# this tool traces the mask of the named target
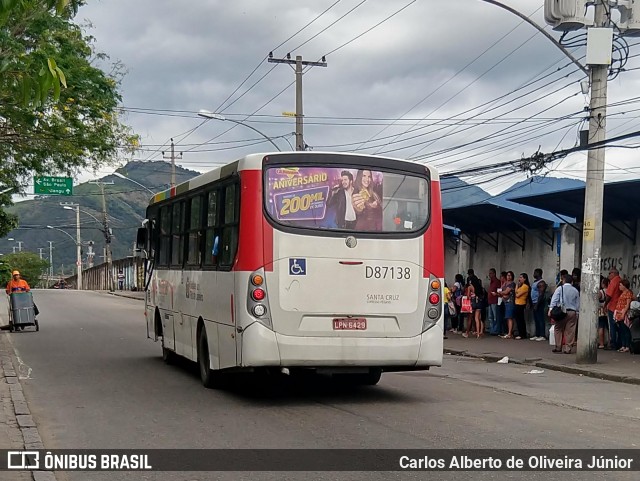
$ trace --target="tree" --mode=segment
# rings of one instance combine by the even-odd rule
[[[52,14],[51,5],[57,3],[52,0],[0,0],[0,6],[7,1],[15,7],[4,12],[6,19],[0,18],[0,163],[0,192],[9,187],[14,188],[14,193],[20,191],[32,175],[57,174],[72,176],[82,169],[91,168],[95,169],[116,160],[123,150],[133,151],[137,144],[137,138],[119,120],[120,84],[123,74],[122,66],[116,63],[108,74],[96,66],[97,61],[105,65],[108,61],[107,55],[95,51],[93,37],[86,35],[80,27],[72,22],[75,10],[83,1],[67,1],[68,5],[58,14]],[[0,237],[16,225],[16,219],[0,211]],[[10,204],[10,193],[0,194],[0,207]],[[24,101],[32,97],[38,100],[30,103]]]
[[[54,58],[38,59],[38,52],[23,50],[19,52],[7,48],[0,50],[0,75],[7,75],[19,81],[22,88],[23,100],[26,104],[32,101],[38,105],[46,99],[53,88],[55,96],[59,93],[61,86],[66,86],[66,79],[64,73],[58,66]],[[24,29],[24,24],[18,23],[9,25],[9,20],[21,18],[27,22],[29,21],[29,15],[24,15],[36,10],[35,12],[61,15],[68,11],[75,13],[84,0],[1,0],[0,5],[0,27],[7,36],[12,37]]]
[[[30,252],[19,252],[19,253],[3,255],[2,260],[4,266],[0,266],[0,282],[4,288],[10,279],[12,270],[18,270],[22,278],[26,280],[32,288],[40,282],[41,277],[49,266],[49,262],[40,258],[37,254]]]

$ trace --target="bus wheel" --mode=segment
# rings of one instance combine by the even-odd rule
[[[373,368],[368,373],[350,374],[340,374],[336,376],[339,381],[345,384],[356,385],[367,385],[372,386],[378,384],[381,378],[382,370]]]
[[[163,361],[167,364],[172,365],[175,360],[175,356],[174,352],[169,349],[165,347],[164,341],[164,337],[163,335],[161,343],[162,347],[162,355]]]
[[[200,331],[198,338],[197,350],[199,370],[202,384],[207,388],[212,389],[221,388],[223,384],[222,381],[223,375],[220,373],[210,369],[210,361],[207,335],[204,326]]]
[[[369,373],[360,375],[361,376],[359,384],[366,385],[377,385],[381,378],[382,370],[373,368],[375,369],[371,369]]]

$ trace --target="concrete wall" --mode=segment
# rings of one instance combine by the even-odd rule
[[[109,290],[111,285],[115,290],[142,290],[144,287],[144,260],[140,258],[127,257],[129,258],[113,260],[111,270],[109,270],[107,264],[103,263],[83,271],[83,289],[96,290]],[[66,279],[67,283],[75,286],[78,277],[75,275]],[[121,271],[124,276],[122,283],[122,289],[120,289],[119,279],[118,275]],[[108,281],[111,276],[111,283]]]
[[[474,249],[472,239],[462,234],[464,240],[473,246],[458,242],[458,254],[453,248],[453,236],[449,230],[445,232],[445,273],[447,282],[452,283],[456,273],[466,274],[468,268],[474,268],[475,272],[483,281],[487,278],[489,268],[495,267],[498,273],[503,270],[512,270],[517,275],[522,272],[527,272],[531,278],[534,268],[543,268],[545,280],[549,283],[553,283],[560,269],[570,270],[581,265],[581,225],[572,226],[564,224],[559,230],[533,231],[525,232],[524,248],[502,235],[498,235],[498,249],[479,238]],[[628,278],[635,293],[640,290],[640,248],[637,243],[640,238],[640,225],[629,226],[616,221],[613,224],[630,236],[624,235],[609,224],[604,224],[601,260],[601,272],[605,277],[611,267],[616,267],[624,278]],[[552,233],[554,237],[553,248],[544,242],[541,237],[548,238]],[[560,257],[557,251],[557,237],[560,233]],[[636,243],[632,240],[635,229]]]
[[[553,283],[560,269],[566,269],[570,271],[580,265],[579,254],[579,245],[580,233],[569,225],[563,225],[559,230],[554,230],[522,232],[511,234],[512,240],[501,234],[484,235],[478,236],[477,240],[470,238],[463,234],[463,241],[458,242],[458,254],[454,250],[453,236],[450,232],[446,232],[445,261],[445,272],[447,281],[452,283],[456,273],[461,273],[466,276],[467,268],[473,268],[478,276],[484,281],[488,278],[488,272],[491,267],[495,268],[498,272],[512,270],[517,277],[521,272],[527,272],[531,278],[535,268],[542,268],[547,282]],[[524,234],[524,249],[518,244]],[[558,237],[560,237],[560,256],[558,257]],[[497,250],[491,243],[495,241],[497,235]]]

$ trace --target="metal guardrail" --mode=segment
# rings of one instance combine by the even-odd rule
[[[109,290],[109,278],[113,279],[111,284],[116,290],[131,291],[136,291],[143,290],[144,286],[144,259],[140,258],[129,257],[112,261],[111,271],[108,268],[108,263],[103,263],[88,269],[83,270],[82,277],[83,284],[82,289],[91,290]],[[77,274],[65,279],[68,284],[75,287],[77,282]]]

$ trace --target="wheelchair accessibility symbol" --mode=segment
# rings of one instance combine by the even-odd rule
[[[306,259],[289,258],[289,274],[295,276],[302,275],[306,275]]]

